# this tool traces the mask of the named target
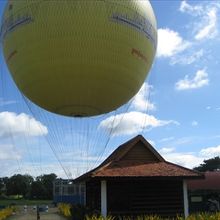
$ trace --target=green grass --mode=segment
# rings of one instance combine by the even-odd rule
[[[52,200],[34,200],[18,199],[1,199],[0,202],[0,206],[8,206],[12,204],[16,205],[20,205],[18,206],[23,205],[48,205],[52,203]]]

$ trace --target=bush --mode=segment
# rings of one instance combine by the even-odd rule
[[[75,205],[65,204],[63,203],[58,205],[58,207],[60,211],[64,216],[69,218],[72,220],[117,220],[115,219],[124,220],[185,220],[185,218],[180,216],[178,216],[175,218],[162,218],[156,215],[143,215],[135,217],[129,216],[119,217],[107,216],[105,219],[99,212],[92,210],[94,211],[92,211],[81,205]],[[190,215],[186,220],[220,220],[220,212],[215,212],[217,213],[199,213]]]
[[[66,217],[71,217],[71,211],[70,213],[71,205],[69,204],[64,203],[60,203],[58,204],[58,208],[60,212],[60,213]]]
[[[200,213],[192,215],[191,215],[186,219],[189,220],[220,220],[220,212],[216,213]]]
[[[101,216],[100,211],[96,210],[92,210],[85,206],[80,204],[73,204],[71,207],[71,212],[72,220],[80,220],[92,219],[94,220],[99,219],[103,219],[105,218],[101,218]]]
[[[70,218],[72,220],[81,220],[90,219],[90,218],[94,220],[99,219],[105,219],[99,217],[101,216],[99,211],[93,211],[82,205],[78,204],[73,204],[59,203],[58,206],[58,208],[61,214],[66,217]],[[111,220],[113,219],[112,217]]]
[[[105,218],[101,216],[98,216],[94,215],[90,217],[88,216],[85,217],[85,220],[114,220],[115,218],[111,216],[108,216]]]
[[[15,210],[15,208],[13,207],[8,207],[6,208],[1,210],[0,213],[0,220],[3,220],[12,215]]]
[[[158,216],[154,215],[131,217],[127,217],[115,218],[111,216],[108,216],[105,218],[101,216],[94,215],[92,216],[87,216],[86,215],[85,220],[112,220],[116,219],[125,220],[185,220],[185,218],[184,217],[168,218],[162,218]],[[220,220],[220,212],[216,213],[203,213],[193,214],[189,216],[186,220]]]

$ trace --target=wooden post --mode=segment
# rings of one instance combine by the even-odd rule
[[[106,180],[102,180],[101,183],[101,214],[103,217],[107,217],[107,184]]]
[[[188,199],[187,185],[186,180],[183,180],[183,195],[184,209],[184,216],[186,219],[189,215],[189,212]]]

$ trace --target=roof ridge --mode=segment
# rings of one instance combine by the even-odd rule
[[[147,149],[149,149],[154,155],[154,157],[155,155],[160,162],[165,162],[166,161],[158,152],[141,134],[140,137],[142,141],[143,142],[145,147],[147,147]]]
[[[154,148],[143,136],[139,134],[126,142],[118,146],[117,149],[114,150],[97,168],[106,164],[107,163],[115,161],[119,161],[122,157],[132,149],[138,141],[141,141],[148,150],[160,161],[165,161],[165,160]],[[124,148],[126,149],[123,149]],[[120,155],[117,155],[118,154]],[[114,157],[115,156],[117,157]]]
[[[119,155],[116,161],[118,161],[131,150],[131,148],[135,146],[136,143],[138,143],[138,140],[139,142],[142,136],[140,135],[137,136],[132,139],[130,140],[132,140],[131,143],[127,143],[123,144],[126,148],[126,146],[128,147],[123,150],[125,151],[122,151],[121,155]],[[117,147],[120,148],[120,147],[121,146]]]
[[[94,175],[101,171],[110,165],[112,162],[110,162],[103,165],[104,166],[99,166],[100,168],[97,167],[97,168],[93,170],[91,175],[93,176]]]
[[[136,142],[137,140],[138,139],[139,139],[141,135],[138,135],[136,136],[124,143],[120,145],[106,158],[97,168],[104,165],[106,163],[110,162],[110,161],[112,162],[113,160],[109,160],[115,155],[119,152],[124,149],[121,149],[129,144],[133,143],[131,142]]]
[[[204,174],[205,173],[201,172],[188,168],[184,167],[178,164],[175,164],[171,162],[167,161],[164,161],[167,163],[178,167],[185,170],[193,172],[200,175],[204,176]]]
[[[85,180],[88,178],[98,177],[102,177],[104,174],[111,174],[111,172],[116,173],[121,169],[122,173],[118,172],[120,173],[120,175],[124,176],[126,172],[130,172],[132,173],[139,168],[136,167],[138,166],[133,166],[133,168],[128,168],[131,166],[125,166],[123,169],[119,167],[115,168],[111,167],[112,164],[117,163],[124,162],[130,164],[129,160],[124,160],[122,159],[126,153],[130,151],[140,140],[142,143],[158,160],[159,161],[155,160],[155,162],[151,161],[144,163],[143,166],[150,167],[150,169],[154,167],[156,169],[160,168],[159,169],[158,171],[162,172],[160,169],[164,170],[165,174],[169,171],[169,166],[173,167],[178,170],[181,173],[180,176],[184,177],[188,176],[184,174],[184,172],[189,173],[189,176],[205,177],[203,176],[205,175],[200,172],[175,164],[165,160],[148,141],[141,135],[138,135],[133,138],[123,144],[122,144],[117,148],[97,167],[75,179],[75,181]],[[147,174],[147,170],[143,171],[143,176],[145,172],[146,175]],[[166,163],[164,164],[160,165],[160,163]],[[174,174],[173,176],[178,176]],[[168,165],[166,167],[165,164],[166,164]]]

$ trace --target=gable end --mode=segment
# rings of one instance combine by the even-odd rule
[[[127,161],[149,163],[160,162],[160,161],[156,155],[146,146],[145,145],[142,141],[138,141],[128,152],[124,155],[123,156],[120,160]]]

